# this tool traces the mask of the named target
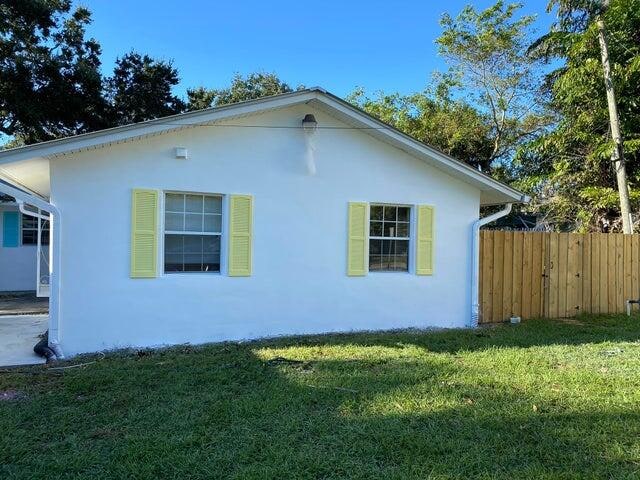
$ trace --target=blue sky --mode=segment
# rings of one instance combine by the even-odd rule
[[[368,92],[383,91],[407,93],[422,90],[435,70],[444,70],[445,66],[438,57],[434,41],[440,33],[438,19],[445,10],[455,16],[468,2],[479,8],[486,8],[495,2],[450,0],[444,3],[419,0],[319,1],[235,1],[216,2],[201,0],[83,0],[75,3],[87,6],[93,14],[93,22],[88,33],[99,41],[103,50],[103,68],[106,74],[111,72],[116,57],[133,49],[154,57],[173,60],[180,73],[181,83],[176,93],[184,95],[188,86],[225,87],[235,72],[244,74],[256,71],[274,72],[291,85],[321,86],[338,95],[345,96],[358,86],[364,87]],[[538,15],[536,26],[543,33],[554,19],[545,12],[546,0],[526,1],[523,13]]]

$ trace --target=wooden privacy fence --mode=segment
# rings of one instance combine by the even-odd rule
[[[582,313],[624,313],[626,300],[640,298],[640,235],[606,234],[577,234],[542,232],[515,232],[482,230],[480,236],[480,323],[501,322],[514,315],[526,318],[544,317],[551,318],[569,317]]]

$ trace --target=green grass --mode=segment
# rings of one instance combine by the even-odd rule
[[[114,353],[103,358],[75,359],[70,363],[97,360],[90,365],[60,371],[39,367],[0,372],[0,391],[16,390],[24,395],[12,401],[0,401],[0,478],[115,478],[360,479],[497,478],[503,479],[636,478],[640,477],[640,318],[614,317],[584,317],[575,322],[530,321],[523,324],[470,331],[372,333],[289,338],[251,343],[185,347],[139,354]]]

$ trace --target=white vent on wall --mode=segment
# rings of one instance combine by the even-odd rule
[[[175,147],[175,157],[179,159],[187,159],[188,157],[188,151],[186,147]]]

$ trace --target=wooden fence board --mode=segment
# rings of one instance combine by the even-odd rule
[[[590,234],[591,246],[591,312],[596,314],[600,313],[600,297],[601,293],[600,286],[600,243],[598,234]]]
[[[523,318],[531,318],[532,304],[533,275],[534,271],[532,263],[533,261],[533,249],[532,247],[533,239],[532,235],[523,235],[523,248],[522,271],[522,309],[521,314]]]
[[[631,297],[635,299],[640,298],[640,289],[639,280],[640,276],[639,272],[640,264],[640,238],[636,235],[632,235],[632,245],[631,254],[632,258],[631,263],[632,290]]]
[[[592,309],[591,297],[591,234],[584,234],[582,240],[582,269],[581,273],[582,293],[580,313],[588,312]]]
[[[609,256],[607,255],[609,246],[608,239],[608,235],[602,234],[599,235],[600,261],[598,268],[600,269],[600,303],[599,312],[605,314],[609,312],[609,306],[608,302],[609,296],[609,283],[610,281],[609,270],[607,261]]]
[[[616,238],[614,234],[611,235],[606,235],[608,247],[607,252],[607,258],[609,263],[605,268],[608,273],[608,298],[607,313],[615,313],[616,293],[617,287],[616,264],[615,265],[616,257]]]
[[[503,275],[503,284],[506,290],[502,296],[501,312],[498,317],[497,321],[503,320],[510,317],[513,303],[511,294],[511,291],[508,286],[512,285],[514,268],[516,267],[515,253],[513,249],[513,232],[506,231],[504,235],[503,252],[504,250]]]
[[[606,234],[570,234],[550,232],[524,232],[480,231],[480,322],[486,323],[504,321],[514,314],[525,318],[546,317],[550,318],[569,317],[581,313],[613,313],[624,312],[626,299],[640,297],[640,235]]]
[[[632,257],[631,253],[632,247],[632,236],[628,235],[623,235],[624,248],[623,263],[624,284],[623,301],[625,301],[633,297],[632,290],[631,270],[632,268]]]
[[[504,290],[503,281],[504,257],[504,235],[495,232],[493,242],[494,261],[492,294],[493,310],[492,321],[495,322],[502,321],[502,298]]]
[[[490,231],[483,231],[482,233],[481,240],[483,244],[483,257],[481,258],[482,272],[481,277],[482,291],[481,310],[480,321],[487,323],[492,321],[492,275],[494,259],[493,258],[493,240],[494,232]]]
[[[522,287],[523,265],[523,232],[513,232],[513,241],[514,271],[512,277],[513,284],[512,291],[512,304],[511,315],[518,316],[522,316]]]
[[[568,245],[567,260],[567,274],[566,287],[567,295],[565,316],[570,317],[576,315],[580,310],[580,306],[581,302],[580,298],[582,289],[581,282],[580,273],[582,269],[581,254],[581,244],[580,239],[581,235],[571,234],[567,236]]]

